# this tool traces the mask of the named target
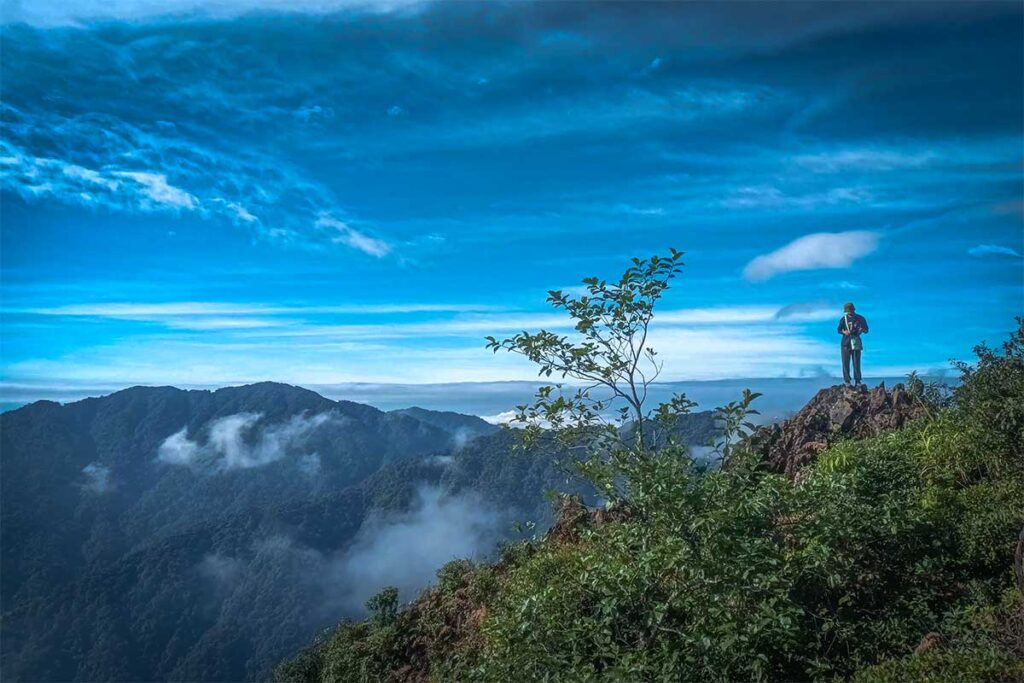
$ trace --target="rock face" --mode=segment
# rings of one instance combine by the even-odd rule
[[[555,521],[546,533],[546,537],[549,541],[559,544],[573,543],[579,540],[580,535],[583,530],[610,523],[627,521],[636,517],[635,509],[623,503],[610,508],[604,507],[588,508],[579,495],[567,495],[561,497],[555,509]]]
[[[831,443],[846,438],[862,438],[876,435],[884,431],[901,429],[910,421],[926,414],[925,407],[909,395],[902,384],[896,384],[890,391],[882,384],[872,389],[839,385],[821,390],[793,417],[780,424],[763,427],[750,436],[749,445],[773,470],[793,477]]]

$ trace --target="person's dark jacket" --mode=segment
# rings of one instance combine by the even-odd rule
[[[842,337],[841,344],[849,346],[853,338],[859,339],[860,335],[869,331],[866,319],[862,316],[852,311],[840,318],[837,328],[837,333],[842,335],[843,331],[847,329],[847,325],[849,325],[850,334]]]

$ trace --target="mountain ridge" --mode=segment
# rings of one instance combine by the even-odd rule
[[[457,552],[487,554],[510,535],[512,521],[536,521],[542,529],[551,518],[544,490],[556,489],[588,494],[561,469],[558,451],[512,452],[516,435],[470,415],[413,408],[388,412],[283,383],[266,382],[214,389],[139,386],[64,404],[41,400],[0,415],[4,475],[0,483],[0,528],[4,650],[0,665],[4,678],[39,680],[250,680],[266,676],[277,661],[339,618],[360,615],[365,597],[386,582],[427,583],[445,558],[445,542],[462,541]],[[378,541],[398,533],[420,549],[407,547],[402,559],[382,566],[406,574],[365,576],[358,567],[392,550]],[[693,440],[705,439],[705,418],[694,418]]]
[[[12,659],[19,642],[47,642],[33,613],[65,614],[68,639],[99,655],[88,634],[123,633],[114,621],[110,632],[99,626],[102,611],[120,613],[125,598],[107,588],[138,582],[144,567],[200,567],[205,557],[255,558],[254,545],[276,537],[319,538],[321,546],[354,535],[373,500],[360,490],[360,482],[389,464],[452,450],[455,434],[408,415],[394,415],[353,402],[332,400],[300,387],[270,382],[208,390],[140,386],[66,404],[38,401],[0,416],[4,471],[2,484],[3,584],[5,646],[3,671],[14,678],[147,679],[172,675],[142,658],[124,670],[57,655],[63,646],[57,640],[17,666]],[[159,461],[159,448],[180,432],[180,442],[217,464],[227,461],[210,433],[219,428],[238,427],[224,438],[227,449],[257,450],[275,456],[253,467],[212,467],[201,461],[177,465]],[[161,569],[164,580],[185,604],[203,604],[204,593]],[[234,659],[220,674],[229,680],[257,673]],[[157,611],[191,630],[216,618],[182,619],[163,608]],[[217,673],[194,663],[186,676],[205,678]],[[297,517],[287,511],[304,499],[312,506]],[[332,514],[317,501],[333,501],[342,515]],[[285,622],[302,623],[299,614]],[[280,610],[288,601],[273,600]],[[181,650],[177,657],[195,659]]]

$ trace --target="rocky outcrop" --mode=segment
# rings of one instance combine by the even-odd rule
[[[870,437],[885,431],[901,429],[909,422],[927,414],[925,406],[910,396],[902,384],[896,384],[891,391],[886,389],[884,383],[872,389],[840,385],[822,389],[794,416],[782,423],[763,427],[753,433],[748,442],[752,450],[761,456],[771,469],[793,477],[829,445],[841,439]]]
[[[581,530],[589,526],[591,521],[591,512],[580,497],[575,495],[562,496],[558,501],[555,508],[555,521],[546,534],[548,539],[556,543],[564,543],[576,541]]]
[[[598,507],[590,510],[579,495],[564,495],[558,501],[555,508],[555,521],[545,535],[548,540],[557,544],[574,543],[578,541],[582,532],[587,529],[592,529],[605,524],[626,521],[636,518],[635,509],[622,502],[612,507]]]

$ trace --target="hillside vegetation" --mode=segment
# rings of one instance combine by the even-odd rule
[[[508,458],[516,437],[472,416],[412,409],[387,413],[353,402],[329,400],[309,390],[271,383],[211,391],[185,391],[169,387],[138,387],[65,405],[43,401],[0,415],[3,475],[0,479],[0,678],[7,680],[142,680],[235,681],[268,677],[278,662],[343,617],[360,615],[365,598],[400,575],[410,598],[453,553],[488,553],[500,539],[513,537],[512,520],[534,520],[542,529],[550,518],[547,489],[590,491],[583,482],[568,481],[557,448],[538,447]],[[710,415],[694,414],[679,426],[687,443],[706,444],[714,424]],[[416,549],[390,542],[397,533],[418,533]],[[369,558],[386,563],[387,579],[366,568]],[[455,552],[433,537],[446,529]]]
[[[770,466],[747,445],[755,394],[720,409],[722,468],[697,468],[684,447],[673,443],[596,442],[578,466],[609,499],[607,507],[588,511],[575,499],[564,499],[558,524],[545,536],[506,545],[497,563],[451,562],[438,573],[437,585],[401,608],[392,590],[370,600],[371,619],[342,624],[276,670],[276,681],[645,681],[853,679],[859,681],[1024,681],[1024,606],[1018,539],[1024,519],[1024,324],[999,351],[979,345],[976,364],[960,364],[961,382],[951,394],[913,380],[909,388],[923,415],[900,430],[831,444],[791,476]],[[615,306],[650,295],[650,281],[666,283],[671,276],[640,261],[615,286],[593,281],[584,309],[606,290],[614,290],[599,310],[630,334],[632,317]],[[594,424],[584,396],[565,399],[554,389],[520,411],[527,425],[539,417],[558,431]],[[579,344],[543,333],[504,341],[543,365],[551,348],[571,363]],[[619,377],[592,353],[582,367],[599,377]],[[684,396],[647,414],[686,411]],[[562,293],[551,293],[557,307]]]

